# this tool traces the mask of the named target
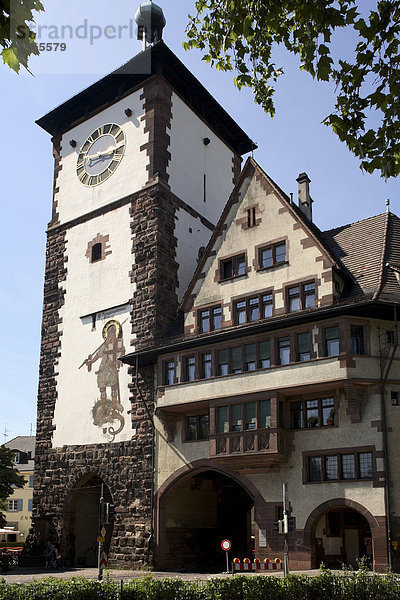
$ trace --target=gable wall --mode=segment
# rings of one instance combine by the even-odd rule
[[[244,181],[239,196],[242,200],[232,206],[224,226],[205,265],[203,272],[196,283],[193,291],[194,307],[186,314],[185,327],[186,332],[193,332],[195,328],[195,316],[198,308],[209,304],[223,302],[224,326],[233,325],[231,299],[266,290],[274,289],[274,314],[281,314],[285,312],[285,286],[306,280],[316,280],[317,307],[333,301],[332,265],[296,216],[292,214],[286,202],[279,199],[276,193],[269,184],[259,181],[254,176]],[[268,269],[256,271],[257,247],[273,243],[280,240],[286,240],[288,262]],[[242,252],[247,253],[247,275],[221,282],[218,281],[218,265],[220,260]],[[247,209],[256,206],[256,226],[247,229]]]

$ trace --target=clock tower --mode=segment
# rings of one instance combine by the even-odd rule
[[[139,567],[151,562],[153,521],[154,428],[152,423],[154,374],[150,366],[137,372],[118,361],[123,354],[149,345],[173,328],[177,307],[240,171],[241,156],[252,149],[253,142],[161,40],[165,20],[160,7],[146,1],[135,14],[144,49],[127,63],[38,120],[38,124],[52,135],[55,168],[52,218],[48,226],[40,366],[34,506],[34,521],[42,543],[49,539],[60,544],[61,554],[69,565],[94,565],[96,561],[95,544],[98,533],[98,509],[101,483],[105,491],[105,499],[115,505],[115,523],[108,525],[105,545],[113,565]]]

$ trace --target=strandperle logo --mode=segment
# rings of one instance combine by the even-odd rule
[[[27,39],[32,31],[35,35],[35,41],[63,42],[76,39],[81,40],[89,40],[90,45],[94,45],[97,40],[104,39],[114,40],[129,39],[135,39],[137,28],[135,21],[131,18],[127,24],[120,24],[116,25],[110,24],[103,26],[96,24],[91,24],[88,19],[84,19],[81,24],[74,26],[65,24],[63,25],[37,25],[33,23],[28,26],[24,24],[16,27],[16,35],[17,39]]]

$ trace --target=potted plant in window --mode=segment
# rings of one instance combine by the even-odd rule
[[[327,419],[327,425],[329,426],[333,426],[334,424],[335,409],[331,407],[329,415]]]
[[[310,427],[310,428],[318,426],[318,417],[316,416],[311,416],[307,419],[308,427]]]

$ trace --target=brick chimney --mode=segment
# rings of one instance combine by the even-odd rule
[[[312,205],[313,201],[310,195],[309,190],[309,186],[310,180],[306,172],[302,172],[296,180],[298,183],[298,201],[299,207],[307,219],[307,220],[312,221]]]

